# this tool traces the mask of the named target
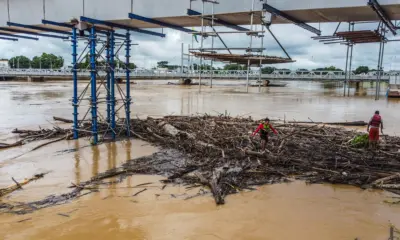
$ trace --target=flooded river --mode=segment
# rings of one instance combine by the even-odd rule
[[[162,190],[161,176],[132,176],[119,184],[103,187],[99,193],[90,194],[68,204],[45,209],[26,215],[0,215],[0,239],[62,239],[69,240],[92,239],[312,239],[388,239],[389,222],[400,227],[400,206],[386,204],[385,200],[393,201],[390,194],[378,191],[366,191],[348,186],[314,185],[309,186],[302,182],[259,187],[257,191],[245,192],[227,197],[225,206],[216,207],[211,196],[207,195],[185,200],[189,196],[195,195],[200,189],[187,190],[182,186],[168,186]],[[376,109],[380,110],[384,120],[386,134],[400,134],[397,124],[400,119],[400,101],[383,99],[374,102],[374,90],[370,83],[365,83],[358,88],[352,88],[350,97],[342,97],[343,91],[341,85],[311,82],[291,82],[285,88],[263,88],[260,93],[257,88],[250,88],[250,94],[244,93],[246,87],[231,85],[235,82],[221,81],[214,88],[202,87],[202,92],[198,93],[198,87],[188,87],[157,85],[152,82],[140,82],[132,88],[133,97],[132,116],[160,116],[168,114],[183,115],[202,113],[218,114],[226,112],[233,116],[251,116],[258,118],[268,116],[272,118],[302,121],[343,121],[368,120]],[[127,160],[154,153],[157,149],[143,141],[133,140],[91,146],[87,138],[77,141],[66,141],[52,144],[33,152],[29,152],[38,142],[0,152],[0,188],[13,184],[11,177],[20,180],[40,172],[51,171],[45,178],[30,184],[3,200],[13,202],[37,200],[49,195],[69,192],[68,185],[87,180],[98,173],[120,165]],[[16,138],[9,132],[14,128],[36,128],[40,126],[52,126],[52,116],[72,118],[71,102],[72,82],[20,83],[2,82],[0,86],[0,142],[13,142]],[[133,195],[144,188],[148,189],[134,198]],[[139,184],[149,183],[146,187],[134,187]],[[87,84],[81,83],[80,90]]]

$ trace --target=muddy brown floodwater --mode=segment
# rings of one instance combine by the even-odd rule
[[[131,176],[119,184],[102,187],[99,193],[90,194],[68,204],[48,208],[25,215],[0,215],[0,239],[62,239],[69,240],[92,239],[308,239],[371,239],[382,240],[388,238],[389,222],[400,227],[400,206],[387,204],[384,200],[393,200],[390,194],[378,191],[366,191],[348,186],[310,185],[300,182],[258,187],[256,191],[228,196],[224,206],[216,206],[210,195],[184,200],[188,196],[198,193],[201,188],[188,190],[181,186],[168,186],[162,190],[161,176]],[[147,81],[133,86],[133,97],[132,116],[160,116],[168,114],[183,115],[201,113],[217,114],[227,112],[234,116],[240,115],[258,118],[266,116],[288,120],[339,121],[368,120],[376,109],[380,110],[384,119],[386,134],[400,134],[396,124],[400,121],[399,101],[382,99],[378,101],[373,100],[374,87],[367,83],[358,88],[352,88],[351,97],[342,97],[342,87],[335,84],[308,82],[290,82],[286,88],[265,88],[259,93],[257,88],[250,88],[251,92],[246,95],[244,86],[234,86],[234,81],[219,81],[214,88],[204,87],[199,95],[197,87],[161,86]],[[4,201],[12,202],[37,200],[49,195],[68,192],[67,186],[87,180],[98,173],[120,165],[127,160],[155,153],[158,149],[140,140],[128,140],[91,147],[87,138],[76,141],[66,141],[53,144],[32,152],[27,152],[41,142],[31,143],[22,147],[0,151],[0,188],[12,184],[11,176],[18,180],[40,172],[51,171],[45,178],[30,184],[8,196]],[[1,82],[0,87],[0,142],[14,141],[16,137],[9,133],[14,128],[34,128],[51,125],[52,116],[72,118],[71,101],[72,82],[22,83]],[[133,198],[133,195],[144,188],[148,189]],[[146,187],[135,187],[140,184],[149,183]],[[86,86],[82,83],[80,89]]]

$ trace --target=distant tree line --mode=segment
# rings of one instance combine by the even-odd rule
[[[222,67],[224,68],[219,68],[211,67],[211,65],[203,64],[200,66],[195,63],[192,65],[194,70],[247,70],[247,65],[239,64],[227,64]],[[322,74],[332,71],[343,72],[343,70],[334,66],[330,66],[328,67],[318,68],[310,70],[306,69],[297,69],[296,72],[302,72],[319,71],[326,72]],[[285,68],[281,68],[281,69],[269,66],[261,67],[262,74],[270,74],[276,71],[281,71],[292,72],[292,70]],[[160,68],[171,70],[175,70],[180,68],[180,65],[170,65],[168,61],[158,61],[157,64],[157,68]],[[357,74],[367,73],[371,71],[375,71],[377,70],[367,68],[369,66],[358,66],[353,72]],[[185,66],[184,69],[188,67]]]
[[[32,60],[25,56],[16,56],[10,59],[9,60],[9,64],[10,68],[33,68],[52,69],[56,69],[60,68],[64,66],[64,61],[63,57],[54,55],[54,54],[43,53],[41,56],[36,56],[32,58]]]
[[[247,66],[246,65],[234,64],[226,64],[223,69],[226,70],[246,70]],[[261,69],[263,74],[270,74],[277,70],[280,71],[292,71],[289,69],[283,68],[281,69],[273,67],[267,66]],[[376,71],[375,69],[371,69],[370,70],[368,66],[360,66],[358,67],[352,71],[356,74],[368,73],[368,72],[372,71]],[[334,66],[328,66],[330,67],[318,68],[311,70],[314,71],[327,71],[325,72],[334,71],[339,71],[343,72],[343,70]],[[310,72],[310,70],[306,69],[298,69],[297,72]]]
[[[10,68],[22,68],[27,69],[25,68],[46,69],[61,69],[64,65],[64,61],[63,57],[54,55],[54,54],[43,53],[41,56],[36,56],[32,58],[32,60],[25,56],[17,56],[12,58],[8,60]],[[88,54],[78,65],[78,69],[90,69],[90,57]],[[125,62],[115,58],[114,62],[116,67],[125,68]],[[98,67],[106,66],[105,62],[103,58],[99,58],[95,61]],[[129,63],[129,69],[135,69],[136,65],[133,63]]]

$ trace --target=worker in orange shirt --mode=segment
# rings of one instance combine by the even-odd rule
[[[254,136],[259,132],[261,140],[261,147],[262,151],[265,151],[267,142],[268,142],[269,133],[272,131],[273,133],[277,135],[278,133],[272,126],[270,123],[270,119],[268,118],[266,118],[263,123],[261,123],[258,127],[252,134],[252,136]]]

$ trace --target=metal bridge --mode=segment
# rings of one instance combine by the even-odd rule
[[[329,81],[333,80],[342,81],[346,79],[345,73],[341,71],[281,71],[277,70],[270,74],[261,74],[261,79],[276,80],[300,81],[302,80],[307,81],[312,80],[325,81]],[[19,77],[19,78],[28,77],[68,77],[72,76],[72,70],[68,69],[57,70],[45,69],[0,69],[0,81],[6,78]],[[191,71],[183,73],[179,72],[175,72],[146,70],[135,70],[131,69],[132,79],[154,80],[159,79],[170,79],[193,78],[198,78],[200,71]],[[246,79],[247,75],[247,70],[204,70],[200,72],[204,78],[225,79]],[[368,72],[370,73],[356,74],[352,73],[350,79],[354,81],[372,81],[376,80],[377,72]],[[382,81],[388,82],[390,78],[400,76],[400,71],[392,71],[383,73]],[[257,70],[250,70],[249,75],[251,79],[259,79],[261,73]],[[125,76],[126,69],[116,69],[115,72],[116,77],[124,78]],[[90,77],[90,70],[81,70],[76,73],[81,77]],[[98,71],[99,75],[106,75],[107,71]]]

